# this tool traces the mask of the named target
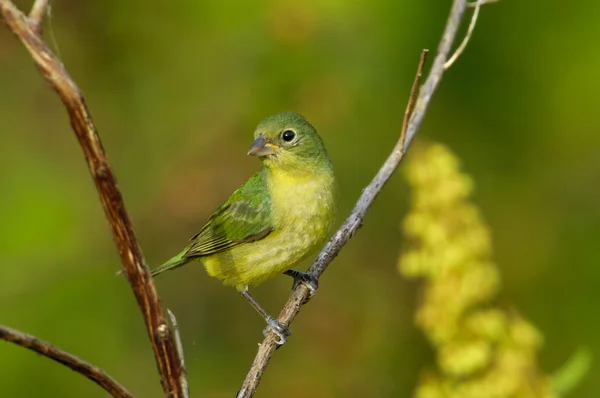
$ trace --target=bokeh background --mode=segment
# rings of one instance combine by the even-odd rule
[[[449,8],[449,2],[376,0],[348,2],[339,0],[183,1],[172,2],[55,0],[45,35],[85,94],[118,179],[149,265],[156,266],[182,248],[215,208],[260,165],[245,154],[255,126],[264,116],[287,109],[303,113],[320,131],[335,166],[341,190],[339,224],[395,143],[421,48],[436,48]],[[577,347],[586,346],[600,359],[599,277],[600,176],[598,103],[600,60],[598,46],[600,2],[518,2],[506,0],[483,8],[475,35],[461,60],[447,73],[427,115],[420,137],[442,142],[458,154],[477,185],[475,198],[490,226],[503,282],[499,305],[519,309],[546,337],[539,364],[549,372],[562,365]],[[0,39],[0,323],[37,335],[102,367],[141,397],[161,396],[153,357],[135,301],[124,279],[114,276],[120,265],[99,201],[61,102],[40,77],[20,43],[2,25]],[[403,245],[399,227],[408,205],[408,188],[398,173],[386,186],[359,231],[323,276],[319,293],[293,325],[294,336],[275,356],[261,384],[259,397],[409,397],[423,368],[434,364],[433,352],[412,322],[418,301],[418,283],[402,279],[396,261]],[[192,396],[232,397],[240,386],[262,336],[263,322],[239,295],[207,276],[199,264],[165,275],[157,281],[164,303],[177,314],[185,347]],[[103,397],[105,392],[75,373],[18,347],[0,342],[0,383],[3,396]],[[274,314],[282,307],[292,283],[282,276],[254,289],[258,300]],[[570,396],[574,397],[600,396],[600,368],[593,366],[588,376]]]

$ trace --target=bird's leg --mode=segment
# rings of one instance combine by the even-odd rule
[[[283,324],[276,319],[270,316],[250,294],[247,289],[240,292],[241,294],[255,309],[265,320],[267,324],[267,328],[262,333],[266,335],[269,328],[277,335],[279,339],[276,344],[282,345],[286,342],[287,336],[291,335],[291,331]]]
[[[283,273],[294,278],[294,283],[293,287],[295,287],[298,283],[302,283],[309,289],[310,293],[309,299],[315,295],[318,288],[318,278],[312,274],[291,269]]]

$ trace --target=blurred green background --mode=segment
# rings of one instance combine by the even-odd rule
[[[397,2],[392,0],[192,1],[163,2],[55,0],[45,34],[86,96],[119,182],[149,265],[156,266],[182,248],[215,208],[260,165],[246,154],[255,125],[265,116],[285,109],[303,113],[320,131],[335,166],[342,193],[338,222],[342,222],[357,198],[395,143],[421,48],[436,48],[449,8],[448,1]],[[586,346],[600,359],[599,295],[600,177],[598,102],[600,59],[598,48],[600,2],[518,2],[506,0],[483,8],[476,32],[463,57],[445,76],[419,135],[448,144],[460,157],[477,184],[476,199],[490,225],[503,282],[500,304],[517,308],[545,334],[545,344],[539,363],[549,372],[559,367],[578,346]],[[60,100],[39,75],[22,46],[4,26],[0,30],[0,322],[43,338],[100,366],[141,397],[161,397],[154,359],[136,305],[125,279],[114,276],[120,263],[91,179]],[[402,245],[399,225],[407,210],[408,194],[405,182],[396,174],[375,203],[362,228],[323,276],[319,293],[293,325],[294,335],[274,358],[260,386],[259,397],[402,397],[411,395],[422,368],[433,363],[432,351],[412,323],[419,285],[401,279],[396,264]],[[264,322],[239,295],[207,276],[200,264],[166,275],[156,281],[165,304],[178,315],[186,355],[192,396],[231,397],[236,393],[256,352]],[[0,343],[0,383],[3,396],[104,397],[104,391],[67,369],[13,345]],[[281,308],[292,283],[283,276],[254,289],[258,300],[274,314]],[[571,397],[600,396],[600,369],[595,367]]]

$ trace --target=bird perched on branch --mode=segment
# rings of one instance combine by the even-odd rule
[[[285,112],[268,117],[257,126],[248,155],[258,156],[263,166],[231,195],[227,201],[216,210],[199,232],[191,238],[191,243],[180,253],[152,271],[152,276],[181,266],[192,260],[197,260],[203,264],[208,274],[237,289],[264,318],[268,326],[279,338],[279,344],[283,344],[290,332],[286,327],[268,314],[248,292],[248,287],[280,273],[292,276],[296,283],[304,283],[314,293],[317,287],[317,279],[310,274],[290,269],[318,249],[325,241],[333,224],[336,208],[336,185],[333,168],[323,143],[313,126],[301,115],[291,112]]]

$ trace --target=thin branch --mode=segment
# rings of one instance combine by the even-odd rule
[[[470,21],[467,32],[465,36],[460,44],[453,54],[444,65],[445,70],[449,69],[463,53],[467,45],[470,40],[478,19],[480,8],[481,6],[497,2],[498,0],[479,0],[472,3],[467,4],[469,8],[473,8],[475,9]]]
[[[16,330],[6,326],[0,325],[0,339],[7,341],[26,348],[49,358],[68,367],[74,371],[84,376],[97,384],[115,398],[133,398],[133,395],[125,388],[100,368],[90,364],[83,360],[63,350],[33,336]]]
[[[181,371],[181,378],[180,382],[182,387],[183,394],[183,398],[189,398],[189,389],[187,381],[187,372],[185,362],[183,346],[180,334],[179,327],[177,320],[174,314],[171,310],[167,308],[167,312],[170,320],[175,340],[175,343],[180,362]]]
[[[468,5],[467,0],[454,0],[441,41],[438,47],[437,54],[427,79],[422,87],[406,128],[406,135],[402,134],[392,152],[371,182],[363,191],[357,203],[351,213],[343,224],[326,245],[307,272],[319,277],[348,241],[359,229],[366,213],[384,185],[389,179],[398,166],[411,142],[420,127],[431,99],[445,71],[444,65],[449,55],[464,13]],[[242,386],[236,397],[241,398],[247,398],[253,396],[274,352],[278,346],[276,342],[277,338],[273,333],[269,333],[259,347],[258,352]],[[302,284],[298,284],[292,291],[290,297],[281,312],[278,319],[284,325],[289,326],[299,312],[303,304],[309,297],[310,293],[308,288]]]
[[[429,50],[425,49],[421,51],[421,55],[414,80],[411,89],[408,102],[406,107],[401,131],[400,140],[400,147],[403,148],[405,143],[407,130],[409,121],[414,110],[415,103],[420,85],[421,80],[425,64]]]
[[[469,3],[469,8],[473,7],[475,9],[470,21],[467,32],[465,36],[460,44],[453,54],[446,62],[443,69],[448,70],[461,55],[464,51],[471,37],[475,27],[478,17],[481,5],[486,4],[490,2],[490,0],[480,0],[473,3]]]
[[[29,21],[30,25],[34,28],[37,33],[41,35],[42,31],[43,21],[49,7],[50,0],[36,0],[33,5],[29,15]]]
[[[144,319],[157,364],[164,393],[170,397],[184,397],[181,385],[182,370],[173,337],[169,330],[159,297],[138,243],[114,175],[107,159],[91,115],[82,94],[60,61],[52,52],[39,33],[35,25],[8,0],[0,0],[0,11],[5,21],[14,34],[19,38],[31,55],[41,73],[60,97],[68,112],[72,127],[83,151],[99,195],[132,290]],[[42,2],[38,1],[39,7],[33,10],[42,10]]]
[[[473,32],[478,18],[480,7],[479,3],[477,3],[465,36],[460,44],[453,54],[444,65],[444,69],[447,71],[462,54],[471,38]]]
[[[459,27],[468,4],[465,0],[454,0],[452,6],[442,37],[438,46],[436,57],[426,80],[420,91],[415,108],[408,125],[405,145],[401,148],[403,152],[407,150],[421,125],[432,96],[440,82],[446,69],[444,67],[449,55]]]

